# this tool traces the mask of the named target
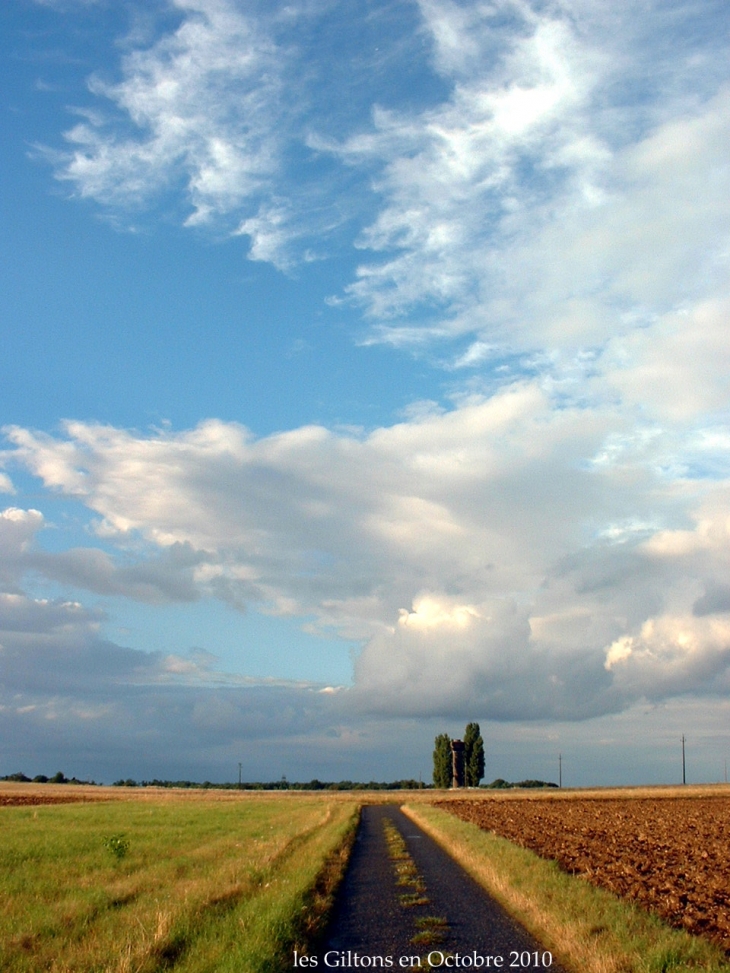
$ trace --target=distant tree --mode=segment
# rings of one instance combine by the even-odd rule
[[[484,745],[480,730],[479,723],[471,722],[466,725],[464,737],[465,752],[464,756],[465,764],[465,781],[467,787],[478,787],[480,781],[484,775],[485,764],[484,753]]]
[[[439,788],[447,788],[451,787],[452,769],[451,740],[447,734],[443,733],[436,736],[435,741],[435,747],[433,753],[433,779],[434,787]]]

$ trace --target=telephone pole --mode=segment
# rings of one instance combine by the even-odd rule
[[[242,764],[240,761],[238,764],[238,789],[240,790],[242,786]]]
[[[683,785],[686,785],[686,775],[685,752],[685,735],[683,734],[681,739],[682,745],[682,765]]]
[[[562,755],[560,752],[559,757],[559,787],[562,788]]]

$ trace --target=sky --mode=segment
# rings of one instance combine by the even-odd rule
[[[485,740],[487,779],[545,779],[576,786],[680,782],[685,735],[688,782],[724,780],[730,746],[730,9],[723,0],[19,0],[7,0],[0,11],[2,218],[0,222],[0,773],[235,781],[240,763],[245,780],[431,780],[433,737],[477,720]]]

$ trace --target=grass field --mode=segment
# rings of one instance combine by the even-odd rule
[[[5,973],[66,973],[152,973],[173,967],[181,973],[259,971],[271,973],[290,967],[292,951],[315,932],[333,882],[346,861],[348,837],[353,834],[358,812],[354,802],[300,795],[239,797],[156,795],[145,792],[144,799],[2,808],[0,819],[0,969]]]

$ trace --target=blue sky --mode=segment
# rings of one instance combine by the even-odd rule
[[[73,773],[107,781],[119,776],[234,779],[240,759],[249,777],[386,779],[429,774],[433,734],[477,719],[487,740],[487,778],[555,777],[559,752],[568,784],[676,781],[680,736],[687,734],[693,779],[720,779],[729,747],[730,635],[728,341],[730,245],[730,14],[724,1],[402,0],[251,2],[240,0],[13,0],[2,9],[2,309],[0,499],[0,763],[5,771]]]

